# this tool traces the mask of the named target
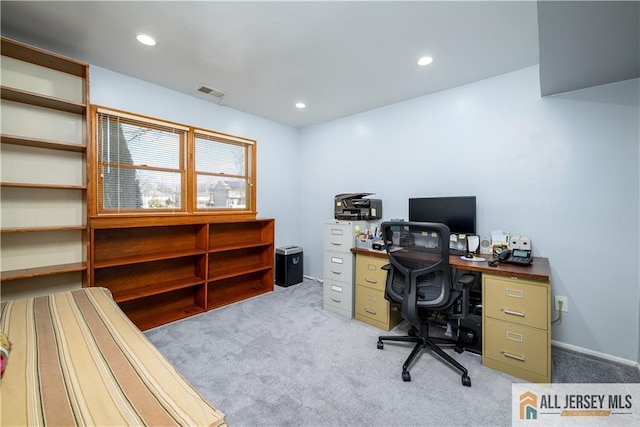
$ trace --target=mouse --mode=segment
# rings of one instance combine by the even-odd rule
[[[474,256],[472,255],[474,254],[468,253],[467,254],[463,256],[466,258],[472,259]]]

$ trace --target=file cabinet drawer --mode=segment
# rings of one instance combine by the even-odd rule
[[[549,314],[549,286],[546,282],[537,283],[533,281],[513,279],[483,274],[483,284],[484,316],[546,330],[548,330]]]
[[[324,232],[324,250],[348,252],[354,246],[355,236],[355,232],[352,225],[348,224],[335,224],[329,223],[325,225]]]
[[[358,255],[356,258],[356,284],[367,286],[371,288],[384,291],[387,275],[387,271],[381,269],[383,266],[388,264],[388,260],[371,256]]]
[[[344,253],[338,252],[324,252],[324,279],[334,280],[346,283],[352,283],[353,279],[353,256],[351,252]]]
[[[351,317],[353,312],[353,292],[352,285],[339,282],[334,282],[326,279],[323,285],[323,304],[325,308],[334,308]]]
[[[508,322],[485,318],[483,326],[483,359],[487,358],[502,364],[529,371],[542,376],[547,376],[549,367],[548,349],[550,344],[548,332]]]
[[[387,324],[389,319],[389,302],[384,297],[384,291],[376,290],[364,286],[358,285],[356,287],[356,302],[355,307],[356,317],[361,316],[377,321],[383,324]]]

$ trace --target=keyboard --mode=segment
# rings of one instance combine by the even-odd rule
[[[449,250],[449,254],[452,255],[456,255],[463,256],[467,254],[467,253],[468,252],[463,250],[450,248]]]

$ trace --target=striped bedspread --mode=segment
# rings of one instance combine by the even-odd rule
[[[152,426],[226,426],[224,414],[212,406],[176,371],[147,339],[118,308],[106,288],[87,288],[47,296],[4,302],[0,307],[0,330],[7,334],[13,345],[2,381],[0,426],[35,426],[39,425],[66,426],[78,425],[109,426],[143,425]]]

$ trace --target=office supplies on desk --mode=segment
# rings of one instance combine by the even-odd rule
[[[501,230],[493,230],[491,233],[491,246],[495,248],[497,247],[500,248],[507,245],[508,244],[507,237],[507,233]]]
[[[383,240],[381,239],[377,239],[379,240],[374,240],[372,243],[372,249],[375,250],[384,251],[385,249],[385,245]]]
[[[467,236],[464,234],[451,233],[449,239],[449,253],[456,255],[465,255],[468,253]]]
[[[512,250],[532,250],[531,239],[525,236],[511,236],[510,240],[509,238],[508,248]]]
[[[365,197],[376,193],[343,193],[335,196],[334,201],[334,213],[335,219],[342,220],[373,220],[382,218],[382,201],[379,199],[370,199]]]

